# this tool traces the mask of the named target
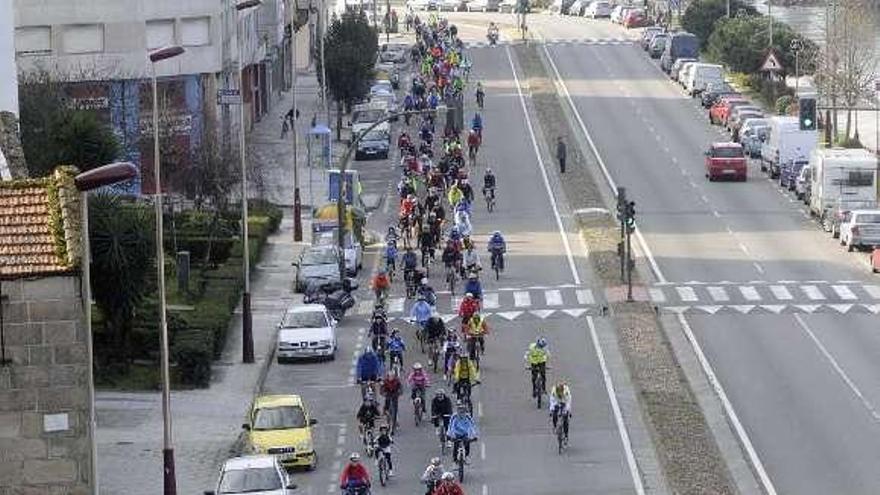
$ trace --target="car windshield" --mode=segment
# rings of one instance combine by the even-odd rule
[[[742,148],[736,147],[719,147],[713,149],[713,157],[718,158],[740,158],[744,157]]]
[[[867,213],[865,214],[858,214],[857,216],[856,223],[863,224],[880,224],[880,213]]]
[[[311,311],[307,312],[287,312],[284,317],[282,323],[282,328],[310,328],[323,327],[327,325],[326,317],[322,311]]]
[[[354,123],[369,123],[376,122],[382,119],[385,115],[385,111],[378,109],[374,109],[372,110],[363,110],[358,112],[354,117]]]
[[[255,468],[225,471],[222,475],[219,492],[221,494],[236,494],[265,491],[278,490],[282,489],[282,481],[276,469],[269,467],[264,468]]]
[[[361,141],[381,141],[389,139],[387,132],[380,130],[372,130],[363,137]]]
[[[268,407],[257,409],[254,414],[252,429],[258,431],[265,430],[296,429],[305,427],[307,425],[303,409],[298,406],[289,405],[289,406]]]
[[[333,251],[328,249],[322,250],[311,250],[306,252],[303,256],[301,265],[306,266],[329,264],[333,264],[337,263],[336,257]]]

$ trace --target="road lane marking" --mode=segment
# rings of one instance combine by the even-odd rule
[[[649,293],[651,301],[657,303],[662,303],[666,301],[666,298],[661,288],[649,288]]]
[[[739,289],[742,295],[746,300],[751,301],[757,301],[761,300],[761,296],[754,287],[750,286],[740,286]]]
[[[753,265],[756,270],[759,274],[764,274],[764,270],[762,266],[758,263],[757,262],[753,262]]]
[[[845,300],[853,300],[857,299],[857,297],[850,288],[844,285],[832,285],[832,290],[838,295],[840,299]]]
[[[703,370],[720,401],[752,465],[767,495],[777,495],[775,488],[766,471],[748,435],[738,417],[724,389],[711,366],[686,319],[682,313],[678,313],[677,318],[700,363]]]
[[[450,301],[451,311],[455,313],[457,312],[460,306],[462,301],[465,298],[462,296],[453,296]]]
[[[482,300],[482,307],[486,309],[495,309],[499,307],[499,293],[484,293]]]
[[[722,301],[729,301],[729,297],[726,291],[723,287],[716,287],[707,287],[707,289],[713,299],[713,300],[721,302]]]
[[[482,487],[482,495],[488,495],[488,488],[487,484],[483,484]]]
[[[811,300],[824,300],[825,297],[816,285],[802,285],[801,289],[807,297]]]
[[[698,297],[692,287],[683,287],[679,286],[681,287],[676,287],[676,291],[678,292],[679,296],[682,301],[693,302],[697,301]]]
[[[515,307],[529,307],[531,304],[529,291],[517,291],[512,294],[514,294],[514,303]]]
[[[569,242],[568,237],[562,222],[557,204],[550,185],[545,165],[538,146],[536,136],[526,104],[525,100],[510,50],[509,46],[505,46],[505,50],[513,76],[525,120],[531,140],[532,145],[547,194],[556,222],[559,233],[561,237],[568,261],[569,266],[575,284],[580,284],[581,282],[577,269]]]
[[[880,286],[874,285],[863,285],[862,287],[872,298],[876,299],[880,299]]]
[[[480,452],[481,460],[485,461],[486,459],[486,450],[485,443],[481,441],[480,444]]]
[[[571,109],[588,143],[613,194],[616,196],[617,192],[617,186],[596,146],[594,141],[573,101],[565,83],[559,72],[554,60],[545,44],[543,48],[548,61],[556,77],[556,81]],[[636,239],[642,251],[647,259],[658,282],[663,283],[667,281],[654,257],[643,236],[640,229],[636,228],[635,233]],[[522,101],[522,94],[514,72],[514,76],[524,109],[526,105]],[[513,68],[513,63],[508,49],[507,55]],[[530,120],[526,121],[530,124]],[[532,136],[534,140],[534,134]]]
[[[547,306],[562,306],[563,302],[561,291],[553,289],[555,290],[548,290],[544,291],[545,298]]]
[[[860,390],[850,378],[837,361],[809,327],[800,315],[795,315],[795,319],[799,325],[809,337],[820,351],[826,358],[840,377],[861,402],[875,421],[880,421],[880,413],[868,399],[863,394]]]
[[[389,299],[388,312],[400,313],[404,311],[405,298],[399,297]]]
[[[594,304],[595,302],[593,295],[591,290],[587,289],[581,289],[576,291],[577,300],[579,304],[584,305]]]
[[[792,300],[793,296],[785,286],[777,285],[771,285],[770,289],[775,298],[779,300]]]

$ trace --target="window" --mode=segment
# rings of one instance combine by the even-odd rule
[[[175,28],[173,19],[166,19],[164,20],[159,20],[147,21],[146,27],[147,50],[153,50],[176,44],[174,34]]]
[[[718,147],[713,149],[713,158],[740,158],[744,157],[742,148],[738,147]]]
[[[89,24],[87,25],[69,25],[64,27],[62,39],[62,44],[64,53],[71,54],[98,53],[104,51],[104,28],[103,24]]]
[[[227,470],[222,475],[219,494],[237,494],[253,492],[268,492],[282,489],[282,481],[279,474],[275,468],[266,467],[268,468],[254,468]]]
[[[303,409],[298,406],[281,406],[262,408],[255,410],[252,429],[256,431],[265,430],[292,429],[303,428],[307,426]]]
[[[853,187],[871,187],[874,183],[874,171],[868,170],[842,170],[841,173],[840,178],[831,180],[832,184],[836,186]]]
[[[51,30],[49,26],[26,26],[15,29],[15,46],[16,54],[25,55],[47,53],[51,52]]]
[[[285,314],[282,324],[282,328],[319,328],[328,326],[327,319],[322,311],[310,311],[308,312],[289,312]]]
[[[203,46],[211,44],[210,29],[210,17],[198,17],[196,18],[185,18],[181,20],[181,44],[184,46]]]

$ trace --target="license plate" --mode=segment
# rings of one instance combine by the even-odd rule
[[[295,453],[284,453],[286,454],[282,454],[278,455],[279,460],[283,461],[287,461],[295,459]]]
[[[727,174],[735,174],[736,172],[735,170],[731,169],[726,169],[722,171],[724,172],[722,173]]]

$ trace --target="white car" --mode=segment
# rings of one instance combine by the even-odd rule
[[[514,13],[516,9],[517,5],[517,0],[503,0],[499,3],[498,8],[499,12],[504,13]]]
[[[296,485],[291,481],[290,477],[274,455],[248,455],[229,459],[224,462],[215,490],[205,492],[206,495],[229,495],[233,494],[264,495],[293,495]]]
[[[345,235],[343,240],[344,244],[345,261],[347,274],[349,276],[356,276],[358,272],[362,267],[363,259],[363,247],[350,230],[346,230]],[[337,245],[338,241],[337,236],[337,229],[332,231],[322,232],[313,239],[313,245]]]
[[[870,248],[874,246],[880,245],[880,210],[853,210],[847,220],[840,225],[840,244],[845,245],[848,251],[852,251],[856,249]]]
[[[581,16],[585,11],[590,4],[591,0],[575,0],[571,5],[568,10],[568,14],[572,16]]]
[[[589,17],[594,19],[602,17],[610,17],[612,10],[610,3],[606,1],[595,1],[588,6],[584,14],[585,17]]]
[[[472,12],[476,11],[481,12],[495,11],[499,10],[499,0],[470,0],[466,5],[466,9],[468,12]]]
[[[461,0],[437,0],[437,9],[440,11],[449,11],[453,12],[458,10],[458,9],[461,4]]]
[[[437,10],[437,0],[407,0],[406,6],[413,10]]]
[[[618,5],[612,11],[610,15],[610,20],[614,23],[621,24],[626,17],[628,12],[633,9],[633,7]]]
[[[288,360],[322,358],[333,360],[337,349],[336,322],[322,304],[305,304],[295,306],[287,310],[278,326],[276,358],[279,364]]]

